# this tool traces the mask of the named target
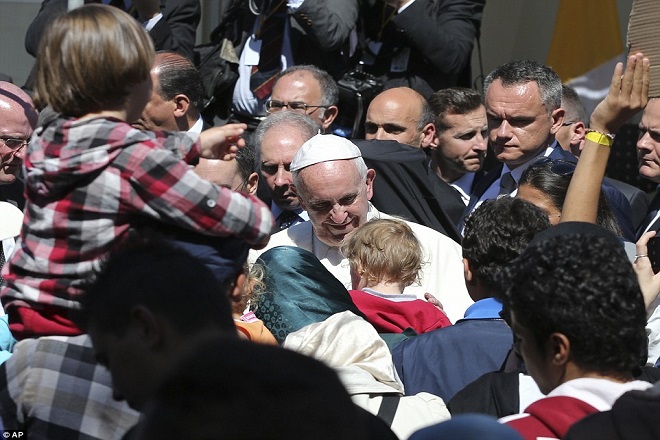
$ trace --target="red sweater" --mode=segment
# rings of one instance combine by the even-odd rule
[[[450,321],[444,313],[432,304],[426,301],[417,299],[400,301],[395,301],[360,290],[350,290],[349,293],[353,301],[360,311],[364,313],[367,319],[376,329],[380,333],[401,333],[407,328],[412,328],[419,334],[451,325]],[[391,295],[398,300],[399,295]]]

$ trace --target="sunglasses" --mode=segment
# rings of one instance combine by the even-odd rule
[[[544,157],[534,162],[529,168],[538,168],[545,167],[550,169],[553,174],[560,176],[566,176],[571,175],[574,173],[576,165],[575,163],[560,159],[553,159],[548,157]]]

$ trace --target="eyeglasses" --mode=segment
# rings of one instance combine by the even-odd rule
[[[27,140],[4,137],[0,137],[0,139],[9,149],[14,150],[19,150],[28,144],[30,142]]]
[[[565,160],[559,159],[552,159],[548,157],[544,157],[534,162],[530,167],[538,168],[543,167],[549,167],[552,173],[559,176],[567,176],[573,174],[575,170],[576,164]]]
[[[576,123],[575,121],[566,121],[568,122],[563,122],[561,126],[563,127],[567,126],[570,126]]]
[[[264,106],[267,113],[274,113],[279,111],[286,107],[287,108],[292,111],[295,111],[301,113],[307,113],[307,109],[312,108],[326,108],[330,106],[322,105],[309,105],[302,102],[291,102],[285,103],[281,101],[274,100],[270,100],[265,102]]]

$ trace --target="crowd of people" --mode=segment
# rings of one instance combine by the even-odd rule
[[[26,34],[26,48],[37,60],[24,88],[0,81],[0,432],[37,439],[289,439],[656,439],[660,433],[654,410],[660,403],[660,292],[655,235],[660,227],[660,194],[652,198],[634,186],[604,177],[617,130],[641,111],[637,146],[640,176],[660,184],[660,98],[648,98],[650,62],[641,52],[616,65],[607,97],[588,116],[578,97],[549,66],[530,60],[507,61],[486,76],[482,92],[471,88],[469,59],[480,25],[484,0],[229,0],[221,2],[222,19],[212,38],[234,79],[222,96],[213,96],[196,55],[194,35],[202,13],[198,0],[85,1],[82,7],[63,0],[45,0]],[[341,77],[356,67],[384,86],[363,111],[365,139],[353,139],[335,127],[343,108],[340,98]]]

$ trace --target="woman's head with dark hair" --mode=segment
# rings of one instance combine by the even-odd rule
[[[536,205],[547,213],[551,223],[555,225],[559,223],[563,206],[568,188],[576,166],[574,163],[562,160],[544,158],[535,162],[524,171],[518,183],[518,192],[516,197],[530,202]],[[620,236],[622,232],[612,211],[606,196],[601,189],[598,206],[597,219],[597,224]]]
[[[634,371],[639,365],[646,348],[645,322],[646,318],[643,300],[635,274],[618,239],[608,231],[596,225],[568,222],[541,233],[514,263],[505,270],[507,288],[504,297],[505,308],[511,312],[512,328],[516,337],[516,349],[525,361],[526,367],[543,392],[547,393],[562,383],[578,377],[604,377],[621,381],[632,380]]]

